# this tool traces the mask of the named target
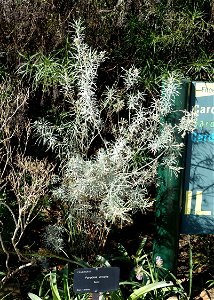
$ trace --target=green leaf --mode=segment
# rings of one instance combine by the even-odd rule
[[[29,292],[28,295],[30,298],[30,299],[35,300],[41,300],[43,299],[38,296],[34,294]]]
[[[5,273],[0,271],[0,276],[5,276]]]
[[[116,291],[110,293],[111,297],[111,299],[116,300],[123,300],[124,298],[120,289]]]
[[[121,254],[125,257],[130,259],[129,255],[125,248],[122,244],[118,244],[118,249]]]
[[[98,263],[99,263],[103,264],[101,265],[107,267],[111,267],[111,265],[108,260],[104,257],[100,255],[97,255],[96,259]]]
[[[142,253],[143,250],[147,240],[147,237],[145,237],[141,242],[141,243],[136,253],[136,257],[139,258]]]
[[[142,284],[139,283],[135,281],[122,281],[124,282],[120,282],[119,285],[132,285],[136,287],[134,288],[139,287],[140,288]]]
[[[157,282],[150,284],[149,284],[140,288],[136,290],[129,296],[128,300],[136,300],[140,298],[142,296],[147,293],[155,290],[161,288],[170,287],[168,286],[173,286],[173,282],[159,281],[161,282]]]
[[[69,289],[68,278],[69,274],[68,273],[68,265],[66,265],[63,270],[63,280],[64,292],[64,296],[65,300],[71,300]]]
[[[50,284],[52,292],[53,298],[53,300],[61,300],[57,286],[56,271],[56,267],[52,270],[54,271],[50,273]]]

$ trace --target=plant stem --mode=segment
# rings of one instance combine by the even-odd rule
[[[193,267],[192,251],[192,249],[191,240],[190,235],[188,235],[189,251],[189,291],[188,296],[189,300],[191,297],[192,287],[192,283]]]

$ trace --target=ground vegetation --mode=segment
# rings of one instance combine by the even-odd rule
[[[178,133],[183,137],[194,129],[196,114],[186,111],[180,112],[176,124],[162,121],[174,111],[174,101],[178,95],[182,79],[213,81],[213,29],[213,1],[205,0],[172,1],[168,0],[107,1],[21,0],[0,0],[0,167],[0,259],[2,288],[9,285],[18,276],[21,287],[21,299],[27,299],[27,292],[37,292],[46,271],[55,282],[57,268],[72,277],[73,268],[78,266],[107,265],[113,261],[112,256],[118,254],[118,246],[122,257],[126,256],[125,248],[121,253],[120,242],[124,242],[133,255],[143,237],[142,231],[146,237],[153,226],[154,207],[157,181],[157,167],[163,164],[176,174],[181,170],[177,161],[184,145],[176,140]],[[140,261],[128,257],[125,266],[130,268],[131,275],[124,279],[133,281],[134,276],[148,275],[148,284],[154,284],[154,270],[147,254],[140,249]],[[208,272],[214,261],[206,259],[202,250],[203,268],[196,260],[194,265]],[[158,293],[153,285],[147,297],[166,297],[171,293]],[[207,243],[212,254],[212,236],[200,240],[200,244]],[[174,279],[179,294],[186,295],[179,282]],[[131,296],[132,290],[125,287],[123,297]],[[128,232],[134,228],[136,232],[135,240]],[[140,218],[147,220],[146,226],[139,225]],[[4,297],[16,297],[9,290]],[[31,270],[40,276],[34,278],[30,274]],[[47,284],[47,300],[50,291]],[[147,270],[145,274],[138,271],[143,269]],[[162,81],[165,86],[160,93]],[[139,288],[138,281],[134,287]],[[65,297],[69,298],[67,289]]]

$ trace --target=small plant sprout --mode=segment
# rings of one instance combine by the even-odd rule
[[[64,244],[63,239],[63,231],[64,231],[63,227],[60,226],[56,224],[52,225],[50,225],[46,226],[45,231],[42,237],[43,237],[43,241],[46,247],[51,250],[58,253],[61,251],[63,251]]]

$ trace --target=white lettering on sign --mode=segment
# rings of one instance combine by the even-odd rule
[[[214,93],[214,88],[202,87],[202,92],[209,93]]]
[[[209,96],[213,94],[214,94],[214,83],[210,82],[199,82],[195,83],[195,96],[196,98],[200,97]]]
[[[202,128],[207,127],[213,129],[214,127],[214,121],[207,121],[201,120],[197,122],[197,127]]]
[[[82,270],[76,272],[80,274],[85,273],[91,273],[91,271],[89,270],[80,271]]]
[[[196,192],[195,209],[195,215],[208,216],[212,214],[212,211],[202,210],[202,191],[198,191]],[[187,191],[186,194],[185,211],[183,212],[187,215],[189,215],[191,214],[192,196],[192,191]]]
[[[92,279],[97,279],[97,276],[85,276],[85,279],[89,280]]]
[[[195,106],[195,110],[198,114],[201,113],[199,114],[204,114],[208,113],[207,114],[209,113],[214,114],[214,106],[209,106],[205,107],[203,106],[199,106],[197,103]]]

